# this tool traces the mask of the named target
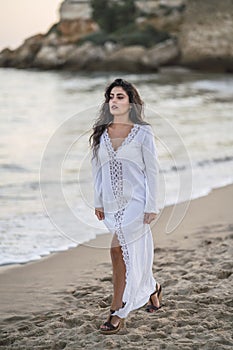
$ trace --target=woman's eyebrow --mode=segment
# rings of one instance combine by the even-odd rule
[[[117,93],[116,96],[125,96],[125,94],[123,93]],[[110,92],[110,96],[113,96],[115,94],[111,93]]]

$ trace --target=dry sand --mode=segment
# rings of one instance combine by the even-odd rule
[[[0,277],[0,349],[20,349],[24,350],[44,349],[65,350],[82,349],[180,349],[233,349],[232,333],[233,325],[233,257],[232,251],[233,235],[233,217],[232,213],[233,195],[233,186],[228,186],[213,191],[207,196],[191,202],[185,217],[179,227],[170,235],[165,234],[165,226],[174,207],[166,208],[153,229],[155,243],[154,274],[163,287],[163,307],[155,314],[147,314],[143,308],[131,313],[126,321],[126,327],[117,334],[105,336],[99,333],[98,328],[107,316],[112,292],[110,256],[108,249],[99,248],[110,244],[110,235],[102,235],[90,243],[93,247],[83,246],[50,256],[37,262],[1,270]]]

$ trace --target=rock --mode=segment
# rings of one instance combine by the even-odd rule
[[[31,66],[31,62],[33,62],[36,55],[42,46],[44,36],[41,34],[38,35],[34,36],[26,40],[25,41],[24,43],[15,53],[17,65],[19,68],[22,64],[22,68],[23,67]]]
[[[36,56],[34,63],[35,67],[47,69],[56,68],[58,68],[64,64],[64,60],[58,58],[57,55],[57,50],[56,46],[43,46]]]
[[[150,17],[147,19],[141,19],[141,23],[140,24],[145,26],[147,24],[151,25],[157,29],[157,30],[169,32],[170,34],[175,35],[180,32],[181,25],[183,20],[183,12],[178,11],[174,11],[168,16],[154,16]]]
[[[57,46],[63,44],[64,44],[62,38],[57,33],[53,32],[54,33],[51,33],[44,38],[43,45],[48,46]]]
[[[149,25],[153,26],[156,30],[168,32],[169,34],[176,35],[179,33],[183,18],[183,14],[185,9],[185,5],[187,0],[165,0],[163,1],[147,1],[146,3],[141,1],[136,2],[138,7],[141,11],[141,15],[137,19],[137,23],[141,26]]]
[[[8,49],[4,50],[0,53],[0,65],[9,67],[26,68],[31,67],[33,61],[37,53],[40,49],[42,45],[43,38],[43,34],[39,34],[29,38],[29,39],[25,40],[23,44],[13,51]]]
[[[90,19],[86,20],[80,19],[76,19],[78,20],[64,20],[57,24],[57,30],[60,36],[63,38],[63,42],[69,43],[73,43],[78,41],[79,40],[83,37],[96,31],[99,29],[98,25],[92,20]]]
[[[59,10],[60,14],[60,17],[61,21],[66,20],[73,20],[82,18],[83,19],[90,19],[91,17],[91,7],[89,3],[91,1],[87,0],[64,0],[61,5]]]
[[[92,9],[90,4],[90,0],[64,0],[61,5],[59,10],[60,16],[61,21],[65,20],[84,19],[90,19],[92,15]],[[171,11],[172,8],[179,8],[183,5],[186,0],[162,0],[164,1],[158,0],[135,0],[135,3],[139,11],[147,15],[151,15],[156,14],[154,15],[166,14]],[[117,1],[113,0],[111,1]]]
[[[142,0],[135,0],[136,4],[139,10],[144,13],[147,14],[151,15],[166,14],[175,8],[176,9],[181,8],[187,0],[162,0],[164,1],[158,0],[146,0],[148,1]]]
[[[0,67],[10,67],[11,65],[12,58],[14,53],[14,51],[9,49],[10,48],[7,48],[3,49],[0,53]]]
[[[187,66],[194,68],[204,69],[218,71],[233,71],[233,43],[232,39],[233,35],[233,28],[232,24],[233,20],[233,4],[232,0],[226,0],[222,1],[214,0],[209,1],[195,0],[189,0],[187,4],[187,8],[184,15],[184,19],[179,37],[179,44],[181,51],[181,64]]]
[[[55,46],[42,46],[41,50],[38,53],[34,61],[34,66],[39,68],[50,69],[60,68],[64,66],[67,60],[67,58],[75,48],[77,46],[73,45],[62,45],[57,47]]]
[[[89,17],[90,4],[89,0],[65,0],[61,6],[61,21],[53,25],[46,35],[39,34],[28,39],[14,51],[7,48],[0,53],[0,66],[5,67],[50,69],[95,70],[118,70],[131,72],[152,71],[157,71],[159,66],[176,64],[200,69],[233,72],[233,28],[232,24],[233,16],[233,5],[232,0],[219,1],[215,0],[162,0],[147,1],[137,0],[136,4],[142,10],[138,22],[142,28],[149,24],[154,26],[158,32],[162,31],[166,34],[160,43],[151,48],[147,48],[139,45],[125,47],[108,40],[102,47],[86,41],[83,45],[77,46],[82,38],[87,35],[98,31],[98,25]]]
[[[164,45],[157,45],[150,50],[138,45],[134,46],[122,47],[121,45],[109,42],[102,46],[97,46],[89,42],[84,43],[81,47],[76,45],[81,38],[98,30],[98,26],[90,17],[91,12],[90,1],[86,0],[64,0],[60,8],[60,22],[52,26],[46,35],[29,38],[17,51],[5,50],[0,55],[0,65],[4,66],[29,67],[35,67],[43,69],[52,69],[59,68],[82,70],[120,70],[133,72],[140,71],[157,70],[158,65],[173,62],[177,54],[177,50],[174,44],[168,42]],[[172,8],[179,6],[185,0],[177,0],[174,2],[169,1],[161,7],[160,1],[147,1],[146,4],[142,1],[137,0],[136,3],[139,8],[143,9],[145,13],[158,15],[158,11],[167,13],[166,7]],[[166,25],[157,22],[156,25],[162,27]],[[171,17],[167,23],[175,22]]]
[[[100,63],[104,61],[106,56],[104,48],[100,46],[96,46],[90,42],[87,42],[82,45],[78,47],[76,46],[75,48],[70,54],[67,60],[66,64],[66,68],[80,70],[90,70],[99,69],[97,68],[101,65]]]
[[[98,70],[113,70],[134,72],[143,71],[156,71],[160,65],[176,62],[179,52],[174,40],[168,40],[164,43],[161,43],[149,49],[139,45],[124,47],[111,43],[101,46],[97,46],[90,42],[86,42],[82,45],[78,46],[75,44],[63,44],[61,41],[59,45],[49,44],[56,42],[57,38],[52,33],[48,37],[44,38],[43,46],[41,43],[38,50],[30,52],[31,47],[37,48],[32,45],[32,40],[26,42],[31,45],[23,45],[18,52],[17,61],[16,63],[16,53],[8,49],[4,50],[0,55],[0,64],[7,66],[17,65],[19,67],[20,61],[23,67],[33,67],[43,69],[56,69],[85,70],[89,71]]]
[[[104,44],[104,48],[106,52],[110,54],[111,53],[118,49],[120,46],[120,45],[115,43],[111,41],[106,41]]]
[[[158,44],[152,48],[148,50],[148,59],[150,63],[151,67],[157,67],[159,66],[178,63],[178,60],[180,55],[180,51],[175,41],[171,39],[170,39]]]
[[[136,45],[134,46],[124,47],[118,48],[120,49],[115,50],[109,54],[104,65],[106,70],[120,70],[132,72],[143,70],[144,71],[149,69],[149,63],[147,53],[147,49],[142,46]]]
[[[109,47],[97,46],[89,42],[86,43],[70,52],[70,54],[66,62],[65,67],[66,68],[81,70],[113,70],[134,72],[141,71],[157,71],[159,65],[163,65],[176,62],[179,52],[176,44],[172,40],[168,40],[165,44],[157,44],[154,48],[148,49],[142,46],[136,45],[138,46],[121,47],[118,45],[112,46],[111,49]]]

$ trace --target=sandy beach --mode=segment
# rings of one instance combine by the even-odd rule
[[[106,247],[111,241],[111,235],[102,235],[90,243],[91,246],[83,245],[73,249],[44,258],[39,261],[20,266],[9,267],[0,269],[0,349],[20,349],[24,350],[41,349],[67,350],[80,349],[183,349],[232,349],[233,303],[232,295],[233,281],[233,251],[232,247],[233,237],[233,184],[213,191],[207,196],[191,201],[185,217],[177,229],[170,234],[165,234],[165,227],[173,209],[172,205],[164,209],[158,221],[152,228],[155,246],[154,267],[154,275],[163,288],[163,308],[152,314],[145,313],[144,307],[130,314],[126,321],[126,327],[117,334],[105,336],[99,333],[98,328],[108,314],[112,290],[110,257],[108,249],[98,247]]]

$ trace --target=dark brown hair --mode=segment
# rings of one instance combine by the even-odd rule
[[[97,156],[97,152],[99,147],[100,142],[100,138],[105,129],[113,122],[113,116],[110,112],[109,107],[110,93],[114,87],[122,87],[127,94],[129,98],[129,103],[131,104],[131,108],[129,114],[129,119],[134,123],[146,125],[150,124],[144,121],[143,120],[143,106],[144,104],[137,90],[134,85],[122,79],[117,79],[107,86],[105,93],[105,100],[101,107],[100,111],[99,116],[96,120],[93,127],[93,132],[89,138],[89,142],[93,151],[93,157]]]

